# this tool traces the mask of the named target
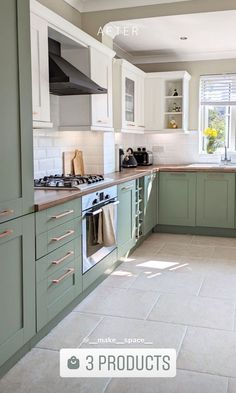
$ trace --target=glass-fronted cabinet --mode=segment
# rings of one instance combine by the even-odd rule
[[[128,123],[134,123],[135,121],[135,81],[131,79],[126,77],[125,80],[125,121]]]

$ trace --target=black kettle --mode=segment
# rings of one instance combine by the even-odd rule
[[[128,148],[126,152],[125,156],[122,163],[122,167],[127,168],[133,168],[138,166],[137,162],[134,156],[134,152],[132,148]]]

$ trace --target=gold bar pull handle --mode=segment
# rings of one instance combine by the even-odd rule
[[[52,280],[53,285],[54,284],[58,284],[64,280],[64,279],[68,277],[72,274],[74,273],[75,269],[73,268],[69,268],[66,273],[62,275],[59,279],[56,279]]]
[[[74,213],[74,210],[72,209],[70,210],[69,210],[60,214],[53,216],[50,217],[53,219],[58,219],[64,217],[73,213]]]
[[[0,239],[8,236],[12,234],[13,232],[13,230],[7,230],[3,232],[0,234]]]
[[[73,230],[69,230],[67,233],[59,237],[52,238],[51,241],[56,242],[60,241],[64,239],[69,236],[70,236],[76,232]]]
[[[6,216],[10,215],[14,213],[14,210],[10,209],[6,210],[4,210],[0,212],[0,217]]]
[[[57,260],[52,261],[53,266],[54,265],[58,265],[60,264],[68,258],[73,255],[74,255],[74,251],[69,251],[65,256]]]

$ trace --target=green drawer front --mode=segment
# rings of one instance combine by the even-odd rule
[[[197,226],[215,227],[222,228],[234,228],[235,224],[235,174],[230,173],[226,174],[222,173],[197,173]]]
[[[166,173],[160,173],[159,194],[159,224],[168,225],[174,225],[195,226],[196,192],[196,173],[170,172]]]
[[[81,258],[78,260],[78,258],[70,262],[62,268],[47,278],[37,283],[37,329],[38,331],[44,326],[61,311],[77,296],[82,292]],[[58,280],[55,283],[54,280]]]
[[[0,203],[0,223],[2,223],[15,218],[21,216],[23,212],[22,205],[22,199],[18,199],[18,200],[9,201]]]
[[[36,258],[38,259],[53,251],[57,249],[63,245],[80,236],[81,234],[81,224],[82,218],[80,217],[70,221],[56,227],[46,232],[40,234],[36,236]]]
[[[48,255],[36,261],[36,278],[37,282],[47,278],[75,259],[81,258],[81,236],[73,240],[65,245],[54,251]]]
[[[69,221],[81,216],[81,198],[75,200],[56,206],[40,212],[36,212],[36,235],[47,231]]]

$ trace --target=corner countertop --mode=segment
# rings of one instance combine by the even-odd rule
[[[75,199],[92,192],[101,190],[108,187],[139,178],[146,175],[157,172],[201,172],[236,173],[236,166],[230,165],[221,166],[218,164],[190,164],[186,165],[155,165],[128,169],[124,169],[120,172],[115,172],[104,176],[109,179],[110,177],[111,181],[104,184],[96,184],[95,186],[83,191],[77,190],[62,190],[48,189],[44,190],[40,189],[35,189],[35,211],[40,211],[66,202]]]

